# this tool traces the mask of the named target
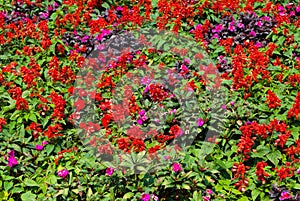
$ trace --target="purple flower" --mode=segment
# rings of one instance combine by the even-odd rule
[[[172,157],[168,156],[164,156],[165,161],[166,160],[168,160]]]
[[[246,125],[250,125],[254,122],[249,121],[248,122],[247,120]]]
[[[210,195],[214,193],[213,192],[212,189],[208,189],[207,188],[206,193]]]
[[[157,196],[153,194],[151,196],[154,201],[158,201],[159,200],[158,196]]]
[[[56,8],[60,6],[59,5],[56,1],[54,4],[55,9]]]
[[[139,113],[140,116],[144,116],[146,112],[145,110],[141,110]]]
[[[248,34],[254,37],[256,36],[255,30],[254,32],[253,30]]]
[[[237,27],[238,25],[238,28],[244,28],[244,24],[240,23],[238,23]]]
[[[208,196],[204,196],[202,197],[204,201],[210,201],[210,197]]]
[[[280,12],[284,12],[285,11],[284,7],[280,5],[278,8],[279,13]]]
[[[203,126],[204,124],[204,120],[201,118],[199,118],[197,123],[199,127]]]
[[[225,110],[226,108],[227,110],[227,106],[224,104],[220,107]]]
[[[143,201],[149,201],[151,198],[150,194],[143,193],[141,198],[139,198]]]
[[[231,101],[230,104],[232,106],[234,106],[235,102],[233,101]]]
[[[223,30],[223,26],[224,25],[220,24],[216,26],[215,29],[212,30],[213,33],[217,32],[218,33],[222,31]]]
[[[219,38],[218,34],[216,33],[212,36],[213,40],[215,38]]]
[[[43,145],[47,145],[49,143],[47,141],[43,141],[42,144]]]
[[[297,168],[297,172],[296,170],[297,174],[300,174],[300,168],[298,170]]]
[[[63,170],[58,171],[57,174],[59,177],[66,178],[69,173],[67,169],[63,169]]]
[[[141,125],[143,124],[143,121],[140,117],[137,121],[138,124]]]
[[[287,200],[292,198],[291,194],[287,191],[283,191],[280,196],[279,200],[282,201],[283,200]]]
[[[151,79],[147,76],[145,78],[144,76],[141,80],[141,81],[143,85],[147,85],[151,83]]]
[[[109,166],[106,170],[106,174],[109,176],[113,176],[112,175],[114,172],[114,168],[110,167]]]
[[[232,32],[236,31],[235,30],[235,26],[231,25],[230,25],[228,29],[229,30]]]
[[[260,21],[259,21],[255,23],[257,26],[262,27],[263,25],[264,24]]]
[[[270,18],[268,16],[265,16],[261,17],[261,20],[270,21]]]
[[[174,163],[172,167],[172,169],[174,172],[178,172],[182,170],[181,165],[178,163]]]
[[[190,59],[188,58],[184,58],[183,60],[186,64],[190,64]]]
[[[8,162],[8,166],[12,167],[18,164],[18,162],[16,158],[15,157],[14,158],[15,154],[14,150],[12,150],[8,152],[8,157],[9,155]]]
[[[36,150],[41,151],[43,150],[44,146],[38,144],[35,146]]]
[[[295,16],[295,14],[296,16],[295,11],[291,11],[290,14],[290,16]]]
[[[296,12],[300,12],[300,6],[299,6],[297,7],[296,8]]]
[[[260,42],[256,42],[255,46],[258,48],[260,48],[262,45],[262,43]]]

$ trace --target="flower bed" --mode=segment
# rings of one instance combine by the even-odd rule
[[[300,141],[299,136],[300,86],[300,6],[298,2],[220,0],[216,1],[172,0],[107,1],[89,0],[79,1],[69,0],[43,1],[16,0],[7,5],[3,0],[0,10],[0,173],[0,200],[144,200],[206,200],[277,200],[300,201]]]

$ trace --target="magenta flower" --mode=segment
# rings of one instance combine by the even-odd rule
[[[231,25],[230,25],[228,29],[229,30],[232,32],[236,31],[235,30],[235,26]]]
[[[230,104],[232,106],[234,106],[235,102],[233,101],[231,101]]]
[[[222,31],[223,30],[223,26],[224,25],[220,24],[216,26],[215,29],[212,30],[213,33],[217,32],[218,33]]]
[[[143,201],[149,201],[151,198],[150,194],[143,193],[141,198],[139,198]]]
[[[63,170],[58,171],[57,174],[59,177],[66,178],[69,173],[67,169],[63,169]]]
[[[202,197],[204,201],[210,201],[210,197],[208,196],[204,196]]]
[[[109,176],[113,176],[112,175],[114,172],[114,168],[110,167],[109,166],[106,170],[106,174]]]
[[[48,144],[48,142],[47,141],[43,141],[42,144],[44,146]]]
[[[143,124],[143,121],[140,117],[137,121],[138,124],[141,125]]]
[[[255,37],[256,35],[255,31],[252,30],[249,34],[251,36]]]
[[[296,12],[300,12],[300,6],[299,6],[297,7],[296,8]]]
[[[208,189],[207,188],[206,193],[210,195],[214,193],[213,192],[212,189]]]
[[[182,170],[181,165],[178,163],[174,163],[172,167],[172,169],[174,172],[178,172]]]
[[[140,117],[141,116],[145,115],[146,111],[145,110],[141,110],[139,113]]]
[[[300,174],[300,168],[298,170],[297,168],[297,172],[296,170],[297,174]]]
[[[238,28],[244,28],[244,24],[240,23],[238,23],[237,27],[238,25]]]
[[[260,21],[259,21],[255,23],[257,26],[262,27],[263,25],[264,24]]]
[[[225,110],[226,108],[227,110],[227,106],[224,104],[220,107]]]
[[[14,158],[15,154],[14,150],[12,150],[8,152],[8,157],[9,155],[8,162],[8,166],[12,167],[18,164],[18,162],[16,158],[15,157]]]
[[[283,200],[287,200],[292,198],[291,194],[287,191],[283,191],[280,196],[279,200],[282,201]]]
[[[36,150],[41,151],[43,150],[44,146],[38,144],[35,146]]]
[[[190,59],[188,58],[184,58],[183,61],[188,64],[190,64]]]
[[[201,118],[199,118],[197,123],[198,123],[199,128],[200,127],[204,125],[204,120]]]

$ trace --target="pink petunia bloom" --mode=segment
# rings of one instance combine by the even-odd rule
[[[235,27],[232,25],[230,25],[228,29],[229,30],[232,32],[236,31],[235,30]]]
[[[197,123],[199,127],[203,126],[204,124],[204,120],[201,118],[199,118]]]
[[[210,197],[208,196],[204,196],[202,197],[204,201],[210,201]]]
[[[174,172],[178,172],[182,170],[181,165],[178,163],[174,163],[172,167],[172,169]]]
[[[66,178],[69,173],[67,169],[63,169],[63,170],[58,171],[57,174],[59,177]]]
[[[238,23],[237,27],[238,25],[238,28],[244,28],[244,24],[240,23]]]
[[[213,33],[217,32],[218,33],[222,31],[223,30],[223,26],[224,25],[220,24],[216,26],[215,29],[212,30]]]
[[[299,6],[297,7],[296,8],[296,12],[300,12],[300,6]]]
[[[264,26],[262,25],[264,24],[260,21],[259,21],[254,24],[260,27]]]
[[[150,194],[143,193],[141,198],[139,198],[143,201],[149,201],[151,198]]]
[[[214,193],[213,192],[212,189],[208,189],[207,188],[206,193],[210,195]]]
[[[36,150],[41,151],[43,150],[44,146],[38,144],[35,146]]]
[[[8,162],[8,166],[12,167],[18,164],[18,162],[16,158],[15,159],[15,154],[14,150],[12,150],[8,152],[8,157],[9,155]]]
[[[254,37],[256,36],[255,30],[254,32],[253,30],[248,34]]]
[[[297,174],[300,174],[300,168],[298,170],[297,168],[297,172],[296,170]]]
[[[114,168],[110,167],[109,166],[106,170],[106,174],[109,176],[113,176],[112,175],[114,172]]]
[[[292,198],[291,194],[287,191],[283,191],[280,196],[279,200],[281,201],[284,200],[288,200]]]

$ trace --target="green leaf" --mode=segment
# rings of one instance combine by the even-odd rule
[[[7,191],[13,186],[13,182],[6,182],[8,181],[4,182],[4,187],[5,191]]]
[[[128,199],[134,196],[134,193],[130,192],[126,193],[123,197],[123,199]]]
[[[255,201],[258,196],[259,196],[260,192],[259,190],[255,189],[251,192],[251,196],[253,200],[254,201]]]
[[[277,150],[276,152],[272,152],[268,154],[267,155],[268,160],[269,160],[276,166],[278,165],[279,161],[280,157],[281,159],[281,155],[280,151]]]
[[[31,179],[25,178],[24,182],[26,186],[39,186],[35,181]]]
[[[35,201],[36,195],[34,194],[30,191],[27,192],[22,194],[21,197],[22,201]]]

